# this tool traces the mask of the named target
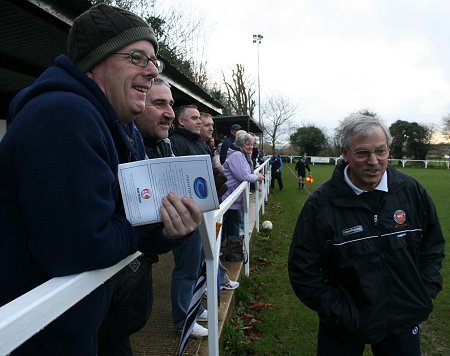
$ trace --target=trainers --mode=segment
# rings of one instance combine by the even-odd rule
[[[190,336],[194,338],[199,338],[208,336],[208,329],[204,327],[197,323],[195,323],[192,331]]]
[[[208,321],[208,313],[206,309],[201,313],[201,314],[197,316],[197,321]]]
[[[228,282],[221,285],[221,289],[232,290],[233,290],[239,287],[239,282],[230,280]]]

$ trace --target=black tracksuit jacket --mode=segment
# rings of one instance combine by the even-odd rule
[[[332,178],[316,190],[306,202],[298,219],[291,246],[288,265],[291,284],[297,296],[309,307],[318,312],[319,318],[339,335],[367,343],[378,342],[386,337],[403,331],[410,326],[416,325],[427,318],[432,309],[432,301],[442,287],[442,280],[439,272],[444,255],[444,239],[433,202],[425,190],[418,182],[389,165],[387,170],[388,178],[388,193],[384,193],[377,208],[373,209],[367,201],[358,197],[344,181],[343,165],[339,165],[335,170]]]

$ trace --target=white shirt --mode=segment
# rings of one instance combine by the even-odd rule
[[[363,190],[354,185],[351,181],[348,175],[348,170],[349,166],[347,165],[344,170],[344,177],[345,181],[355,193],[357,195],[359,195],[363,193],[368,191],[364,190]],[[375,188],[375,190],[379,190],[381,191],[388,192],[387,171],[385,171],[379,183]]]

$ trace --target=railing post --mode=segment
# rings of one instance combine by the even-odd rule
[[[256,231],[259,232],[259,213],[260,207],[261,191],[260,193],[261,187],[261,182],[257,181],[256,183],[255,196],[255,219]]]
[[[218,317],[218,291],[217,287],[218,279],[218,254],[215,224],[216,224],[214,211],[204,213],[201,225],[199,227],[199,231],[205,253],[207,276],[207,299],[208,321],[208,351],[210,356],[219,356],[219,350]]]
[[[248,181],[247,184],[243,193],[243,197],[244,219],[244,249],[247,255],[243,257],[248,261],[244,261],[244,272],[246,276],[249,276],[249,270],[250,272],[249,263],[250,259],[249,236],[249,205],[250,201],[249,200],[250,183]]]

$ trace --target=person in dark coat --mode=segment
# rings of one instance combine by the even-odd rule
[[[229,147],[230,148],[231,147],[235,140],[236,132],[240,130],[241,126],[238,124],[233,124],[230,129],[230,133],[229,134],[221,145],[220,152],[220,161],[221,165],[223,165],[227,157]]]
[[[181,332],[184,325],[192,296],[200,272],[201,264],[204,259],[203,247],[198,229],[196,229],[193,236],[180,248],[174,248],[172,251],[175,265],[172,274],[171,295],[173,324],[176,330]],[[202,139],[200,135],[202,123],[200,113],[195,105],[185,105],[177,109],[175,123],[176,125],[174,133],[170,137],[173,151],[176,156],[201,155],[207,154],[210,155],[210,150]],[[195,322],[191,336],[196,337],[203,337],[208,335],[208,329]],[[199,309],[199,313],[197,317],[198,322],[207,320],[207,310],[201,305]]]
[[[146,229],[151,226],[133,227],[125,217],[118,180],[118,164],[143,158],[142,138],[134,129],[133,119],[144,111],[146,94],[163,65],[156,58],[158,47],[153,30],[143,19],[128,11],[103,4],[94,6],[74,20],[67,42],[67,55],[58,56],[51,67],[13,99],[10,109],[12,123],[0,143],[0,266],[0,307],[53,277],[70,275],[112,266],[138,250],[153,253],[161,253],[180,243],[181,239],[199,225],[201,218],[201,208],[192,200],[182,200],[173,194],[163,199],[162,215],[179,215],[178,208],[191,213],[191,219],[184,221],[175,229],[170,227],[158,228],[147,234]],[[12,354],[35,355],[96,355],[98,351],[98,331],[108,309],[116,279],[112,277],[15,350]]]
[[[282,161],[280,157],[277,153],[274,153],[272,157],[270,158],[269,163],[271,166],[271,188],[274,189],[275,185],[275,179],[278,183],[278,186],[280,191],[282,191],[284,186],[283,184],[282,177]]]
[[[299,188],[304,189],[306,173],[306,168],[308,171],[310,175],[312,173],[311,172],[306,155],[307,154],[303,154],[303,156],[298,160],[296,164],[295,169],[297,171]]]
[[[366,344],[370,344],[375,356],[420,355],[420,323],[427,319],[433,307],[433,301],[442,288],[442,278],[440,270],[444,257],[445,243],[434,203],[422,185],[410,176],[396,170],[388,161],[389,149],[392,139],[388,129],[377,118],[356,114],[345,119],[341,125],[341,151],[344,161],[338,164],[331,179],[314,191],[305,204],[298,219],[292,240],[288,261],[288,268],[291,285],[298,298],[310,308],[318,313],[319,320],[318,343],[318,356],[339,355],[359,356],[363,354]]]

